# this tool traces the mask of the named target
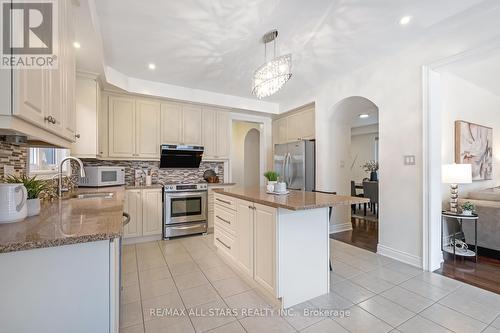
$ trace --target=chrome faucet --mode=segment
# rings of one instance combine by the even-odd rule
[[[62,168],[65,161],[69,160],[73,160],[77,162],[78,162],[80,170],[80,177],[85,177],[85,173],[83,163],[80,159],[79,159],[75,157],[69,156],[63,159],[62,159],[59,165],[59,169],[58,188],[58,195],[61,199],[62,195],[62,192],[65,192],[69,190],[67,189],[63,189],[62,186],[62,174],[63,176]],[[71,173],[71,163],[70,165],[70,175]]]

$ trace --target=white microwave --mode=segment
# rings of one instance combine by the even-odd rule
[[[81,187],[97,187],[114,186],[125,185],[125,171],[124,167],[102,166],[86,166],[84,168],[86,177],[80,177],[78,184]]]

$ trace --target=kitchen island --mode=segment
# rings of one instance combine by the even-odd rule
[[[215,218],[214,241],[219,253],[253,285],[271,298],[281,307],[287,308],[329,292],[329,208],[344,205],[348,205],[369,202],[363,198],[293,190],[288,195],[275,195],[266,193],[266,188],[255,188],[235,187],[215,190]]]
[[[105,192],[85,198],[69,198],[42,204],[40,215],[27,218],[20,222],[0,225],[0,328],[1,332],[118,332],[119,295],[120,239],[122,232],[124,187],[98,189],[80,189],[75,195],[93,192]]]

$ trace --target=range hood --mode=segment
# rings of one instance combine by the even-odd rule
[[[202,159],[204,148],[203,146],[177,145],[169,144],[161,144],[160,161],[160,168],[199,168]]]

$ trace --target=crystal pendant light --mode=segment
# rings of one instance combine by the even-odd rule
[[[262,39],[265,46],[265,63],[254,72],[252,83],[252,93],[260,99],[272,95],[281,89],[292,76],[291,67],[292,69],[292,55],[288,54],[276,57],[276,39],[278,35],[278,31],[276,29],[265,34]],[[274,41],[274,58],[267,62],[267,44]]]

